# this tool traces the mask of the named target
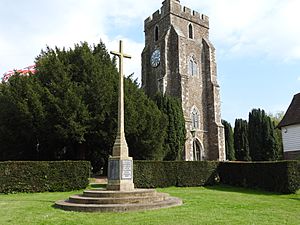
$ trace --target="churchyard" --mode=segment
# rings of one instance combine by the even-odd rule
[[[149,211],[121,213],[88,213],[64,211],[53,207],[54,202],[59,199],[65,199],[71,195],[82,191],[43,193],[24,193],[4,195],[0,193],[0,224],[6,225],[7,224],[17,225],[26,224],[58,224],[63,224],[67,225],[76,224],[99,224],[103,225],[107,224],[112,225],[118,224],[127,225],[156,224],[167,225],[220,224],[285,224],[294,225],[299,224],[300,218],[300,193],[285,195],[274,193],[227,186],[222,186],[200,187],[194,187],[182,188],[174,187],[158,189],[161,192],[166,192],[183,200],[184,204],[178,207]]]
[[[179,225],[210,224],[300,224],[300,161],[282,161],[282,150],[274,132],[274,123],[267,117],[262,127],[253,127],[247,121],[238,120],[243,131],[270,131],[255,136],[237,131],[244,141],[235,146],[235,153],[229,154],[229,142],[221,122],[219,88],[216,80],[216,64],[214,57],[214,48],[208,40],[208,17],[186,8],[181,8],[179,0],[165,0],[161,9],[145,20],[146,40],[150,40],[143,52],[142,66],[143,70],[142,81],[148,81],[140,88],[131,77],[124,79],[123,58],[130,58],[123,50],[122,40],[118,52],[110,52],[119,59],[118,67],[107,51],[103,42],[91,47],[85,42],[75,46],[74,50],[48,49],[40,54],[36,62],[37,72],[26,77],[13,76],[0,86],[1,119],[0,142],[1,146],[0,163],[0,225],[13,224],[120,224],[124,225],[145,224]],[[178,64],[170,65],[181,53],[170,48],[156,47],[161,35],[166,33],[160,32],[159,27],[172,27],[168,20],[161,22],[161,16],[175,16],[181,19],[177,26],[189,29],[184,40],[189,58],[178,58]],[[107,184],[89,185],[91,174],[104,169],[108,179]],[[195,80],[188,85],[185,80],[168,83],[168,79],[182,76]],[[188,92],[200,94],[199,87],[203,88],[206,95],[188,99]],[[152,188],[154,194],[144,196],[140,194],[142,188],[147,189]],[[177,40],[177,30],[170,29],[171,41]],[[164,72],[163,64],[171,66],[165,77],[160,77]],[[171,68],[186,68],[179,75]],[[254,110],[252,114],[265,115],[264,111]],[[190,90],[179,94],[172,90]],[[15,115],[14,120],[9,120],[11,115]],[[177,200],[169,205],[170,199]],[[111,207],[107,211],[101,207]],[[91,197],[85,193],[96,195]],[[160,55],[171,56],[165,58]],[[259,145],[259,138],[263,146]],[[161,94],[155,95],[158,90]]]

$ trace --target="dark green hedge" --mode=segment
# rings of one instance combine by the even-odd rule
[[[63,191],[67,191],[85,188],[88,184],[88,177],[89,179],[91,164],[87,161],[10,161],[6,162],[0,162],[0,193],[30,192]]]
[[[218,180],[217,172],[218,162],[204,161],[193,162],[191,161],[134,161],[134,183],[136,187],[151,188],[157,187],[180,186],[201,186],[206,185],[215,184]]]
[[[300,187],[300,161],[261,162],[225,162],[203,161],[199,162],[183,161],[175,161],[171,162],[163,161],[134,161],[134,182],[136,187],[143,188],[149,188],[175,186],[196,186],[211,185],[219,183],[242,187],[257,188],[275,192],[286,193],[295,193]]]
[[[282,161],[278,162],[221,162],[219,166],[219,174],[221,183],[235,186],[239,186],[243,187],[264,189],[264,190],[277,192],[284,193],[293,193],[297,191],[300,187],[300,161]]]

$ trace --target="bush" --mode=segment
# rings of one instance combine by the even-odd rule
[[[134,181],[135,187],[142,188],[150,188],[163,187],[176,186],[177,182],[176,171],[176,167],[174,162],[168,161],[134,161],[134,167],[133,171],[134,175]]]
[[[88,177],[89,179],[91,164],[87,161],[10,161],[6,162],[0,162],[0,193],[30,192],[63,191],[70,191],[85,188],[88,184]]]
[[[181,161],[183,162],[177,162],[177,186],[198,186],[213,185],[219,183],[218,171],[217,171],[219,163],[220,162],[212,161],[193,161],[187,162]]]
[[[277,192],[284,193],[295,193],[300,187],[300,161],[281,161],[279,162],[221,162],[219,166],[219,174],[221,183],[235,186],[239,186],[243,187],[264,189],[264,190]]]
[[[299,188],[300,190],[300,162],[299,160],[297,161],[286,161],[288,162],[287,165],[288,183],[287,186],[288,193],[295,193]]]
[[[300,187],[300,161],[261,162],[225,162],[203,161],[134,161],[134,182],[136,187],[145,188],[152,188],[174,186],[196,186],[213,185],[218,183],[250,188],[257,188],[275,192],[286,193],[295,193]]]
[[[217,183],[217,172],[218,162],[204,161],[163,161],[134,161],[134,183],[136,187],[151,188],[159,187],[178,186],[196,186],[211,185]]]

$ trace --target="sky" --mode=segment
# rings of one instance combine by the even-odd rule
[[[210,39],[216,49],[217,68],[221,94],[222,118],[233,124],[236,118],[247,119],[250,111],[254,108],[264,109],[268,113],[275,113],[286,110],[295,94],[300,92],[300,30],[299,26],[300,16],[300,0],[180,0],[181,4],[210,17]],[[101,40],[105,43],[109,51],[118,49],[118,42],[121,38],[124,42],[124,51],[132,56],[132,60],[126,60],[125,71],[127,75],[134,73],[140,82],[141,70],[141,54],[144,44],[144,20],[162,6],[162,0],[42,0],[0,0],[0,77],[6,72],[13,69],[20,69],[33,64],[35,59],[46,46],[55,47],[73,47],[75,43],[86,41],[90,44],[97,43]]]

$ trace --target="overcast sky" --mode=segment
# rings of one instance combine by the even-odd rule
[[[222,117],[233,124],[235,118],[242,118],[247,119],[249,111],[254,108],[261,108],[273,113],[286,110],[294,94],[300,92],[300,29],[299,25],[300,17],[300,0],[180,0],[181,4],[193,9],[210,17],[210,39],[216,47],[216,51],[218,70],[218,80],[221,87]],[[47,46],[72,47],[75,43],[86,41],[92,44],[103,40],[109,50],[118,50],[118,39],[123,39],[125,52],[133,56],[132,60],[126,60],[125,70],[127,75],[134,72],[136,77],[140,78],[141,70],[141,60],[140,55],[144,45],[143,23],[145,19],[161,6],[162,0],[36,0],[0,0],[0,76],[9,70],[20,69],[33,64],[36,56]]]

